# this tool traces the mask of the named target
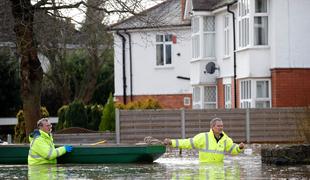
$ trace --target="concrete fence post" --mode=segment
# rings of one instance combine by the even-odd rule
[[[185,131],[185,110],[183,109],[181,109],[181,131],[182,139],[185,139],[186,138]]]
[[[117,107],[115,110],[115,125],[116,139],[116,143],[119,144],[120,144],[120,111]]]
[[[248,107],[246,110],[246,142],[249,143],[250,143],[250,110]]]

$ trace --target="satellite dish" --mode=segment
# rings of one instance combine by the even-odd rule
[[[214,73],[216,69],[219,69],[215,67],[215,63],[214,62],[210,62],[208,63],[207,63],[205,67],[205,71],[203,72],[207,73],[206,72],[210,74],[213,74]]]

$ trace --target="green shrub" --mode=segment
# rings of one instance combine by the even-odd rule
[[[14,131],[15,129],[14,142],[17,143],[24,143],[28,141],[28,138],[26,136],[26,130],[24,117],[23,112],[23,110],[21,110],[17,113],[16,117],[18,121],[17,126],[16,124]],[[49,117],[49,113],[45,107],[42,107],[40,108],[41,112],[41,117]]]
[[[88,122],[87,118],[87,114],[83,103],[79,101],[75,100],[69,106],[65,114],[65,120],[64,127],[77,127],[86,128],[87,126],[87,122]]]
[[[65,128],[65,124],[66,120],[65,117],[67,109],[68,111],[69,106],[67,105],[63,105],[62,107],[58,109],[57,113],[58,117],[58,122],[56,128],[56,130],[60,130],[64,128]]]
[[[103,107],[104,106],[100,105],[94,104],[96,105],[90,105],[86,106],[86,109],[88,118],[87,129],[96,130],[96,132],[99,128],[99,124],[100,126],[101,119],[103,112]]]
[[[146,98],[146,99],[135,101],[129,102],[129,103],[125,105],[121,103],[118,103],[114,106],[119,109],[126,109],[130,110],[135,109],[160,109],[162,108],[158,101],[153,98]]]
[[[115,131],[115,108],[113,100],[113,97],[111,93],[108,99],[108,100],[103,109],[103,113],[101,121],[99,126],[99,130],[102,131],[110,130],[111,131]]]

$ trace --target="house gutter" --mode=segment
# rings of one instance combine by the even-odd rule
[[[131,34],[129,33],[125,30],[125,34],[127,34],[129,40],[128,44],[129,42],[129,53],[130,69],[130,100],[133,101],[133,90],[132,85],[133,87],[132,76],[133,78],[132,69],[132,47]]]
[[[126,104],[127,104],[127,102],[126,95],[127,97],[126,90],[127,87],[126,82],[126,71],[125,73],[126,69],[125,61],[126,57],[125,50],[126,39],[123,35],[118,32],[120,31],[116,31],[116,34],[121,37],[122,41],[122,61],[123,67],[122,65],[123,73],[123,103]]]
[[[233,3],[227,5],[227,11],[232,14],[233,18],[233,49],[234,53],[233,58],[234,74],[234,108],[237,108],[237,97],[236,86],[237,88],[236,81],[236,39],[235,30],[236,32],[235,25],[235,14],[234,12],[230,10],[231,5],[235,4],[237,2],[233,2]]]

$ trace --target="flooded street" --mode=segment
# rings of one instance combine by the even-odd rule
[[[108,164],[86,165],[55,165],[39,166],[28,168],[28,165],[0,165],[0,179],[76,179],[161,179],[310,179],[310,165],[280,166],[261,164],[261,155],[254,149],[253,154],[250,155],[242,154],[238,156],[226,156],[224,163],[212,164],[203,164],[199,163],[196,153],[191,151],[182,153],[180,157],[178,151],[172,151],[168,149],[168,153],[167,153],[152,164]]]

